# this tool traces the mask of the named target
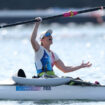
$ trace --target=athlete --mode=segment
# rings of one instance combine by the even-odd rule
[[[53,72],[53,67],[54,65],[60,70],[65,73],[72,72],[78,70],[82,68],[90,67],[92,64],[89,62],[85,63],[83,62],[78,66],[72,67],[74,66],[66,66],[63,62],[58,56],[57,54],[50,49],[50,47],[53,43],[52,31],[53,30],[49,29],[41,34],[40,36],[40,40],[41,44],[40,45],[36,39],[39,26],[42,21],[42,18],[38,17],[34,19],[38,21],[35,24],[35,26],[31,36],[31,43],[33,48],[35,52],[35,64],[37,72],[37,74],[39,77],[46,73],[48,75],[55,75],[54,70]]]

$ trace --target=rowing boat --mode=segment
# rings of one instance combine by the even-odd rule
[[[82,100],[80,99],[85,100],[105,100],[105,86],[97,85],[98,86],[93,85],[95,86],[88,86],[82,85],[84,86],[76,85],[67,85],[67,84],[56,86],[41,86],[25,85],[19,85],[19,84],[17,85],[12,79],[12,82],[7,82],[9,83],[5,82],[5,84],[3,81],[1,85],[0,83],[0,99],[4,99],[17,100],[47,100],[64,99],[71,99],[75,100],[77,99]]]

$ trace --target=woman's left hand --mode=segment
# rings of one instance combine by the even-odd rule
[[[81,66],[80,64],[81,68],[90,67],[92,66],[92,63],[88,62],[86,63],[85,64],[83,60]]]

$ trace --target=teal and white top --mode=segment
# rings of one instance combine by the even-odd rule
[[[35,64],[37,72],[37,74],[41,73],[42,72],[52,71],[53,70],[54,62],[58,60],[59,60],[59,58],[56,53],[52,52],[53,51],[50,52],[47,50],[42,46],[41,45],[39,49],[36,53],[35,51]]]

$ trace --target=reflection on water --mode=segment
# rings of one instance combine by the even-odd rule
[[[5,105],[21,105],[19,104],[24,105],[95,105],[93,104],[98,105],[104,105],[105,102],[103,101],[95,101],[81,100],[49,100],[35,101],[5,101],[1,100],[0,103],[0,104]]]

